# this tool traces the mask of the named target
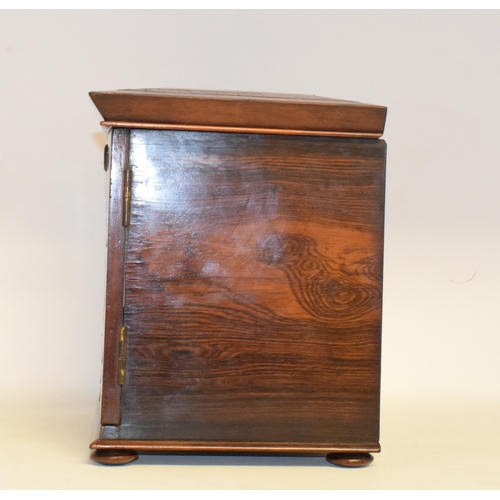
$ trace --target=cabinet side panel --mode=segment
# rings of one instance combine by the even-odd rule
[[[122,421],[118,433],[120,439],[211,440],[287,443],[320,443],[330,446],[378,442],[385,146],[382,141],[154,131],[132,131],[130,163],[133,175],[131,219],[127,245],[125,319],[128,330],[127,384],[123,386]]]
[[[108,251],[105,328],[104,358],[101,421],[102,425],[118,425],[120,421],[120,410],[121,388],[117,382],[118,343],[120,330],[123,324],[124,262],[125,230],[122,223],[123,172],[128,162],[130,139],[130,131],[123,129],[114,129],[112,137],[110,170],[111,168],[109,216]]]

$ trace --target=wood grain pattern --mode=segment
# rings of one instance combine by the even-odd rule
[[[313,317],[338,322],[345,324],[365,315],[369,309],[379,307],[381,290],[376,281],[372,284],[364,283],[352,275],[348,265],[346,272],[334,259],[328,258],[318,252],[316,239],[302,234],[278,233],[272,233],[259,243],[257,257],[259,261],[271,266],[275,266],[283,271],[298,303]],[[376,278],[380,275],[371,273],[364,276]],[[355,263],[356,268],[361,263]]]
[[[242,92],[229,92],[197,91],[182,89],[137,89],[129,90],[91,92],[90,96],[104,118],[107,125],[113,124],[138,123],[142,126],[203,127],[213,130],[224,128],[242,132],[246,130],[286,133],[324,133],[338,135],[348,134],[358,136],[380,137],[383,133],[387,111],[385,107],[316,96]]]
[[[131,218],[126,252],[125,323],[129,329],[127,379],[122,395],[122,419],[115,438],[128,440],[268,442],[273,443],[322,443],[327,446],[378,442],[385,143],[381,141],[188,132],[132,130],[131,135],[130,166],[133,171]]]
[[[117,382],[118,339],[123,320],[124,273],[125,231],[121,224],[122,218],[123,172],[129,161],[130,131],[121,129],[114,129],[112,137],[110,170],[111,168],[108,238],[108,258],[106,304],[104,357],[101,420],[102,424],[120,424],[120,405],[121,389]]]

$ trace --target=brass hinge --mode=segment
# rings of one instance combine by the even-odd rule
[[[118,360],[118,385],[124,385],[126,381],[126,365],[127,345],[128,327],[122,326],[120,333],[119,341]]]
[[[128,168],[124,170],[123,185],[123,202],[122,221],[122,225],[126,227],[130,225],[131,202],[132,186],[132,170]]]

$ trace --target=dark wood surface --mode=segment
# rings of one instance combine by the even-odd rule
[[[102,400],[101,420],[102,424],[112,424],[116,425],[120,423],[120,405],[121,389],[117,382],[118,342],[119,334],[123,323],[124,267],[124,257],[126,233],[122,223],[123,181],[123,172],[128,164],[130,130],[114,129],[112,137],[111,156],[108,251],[107,288],[106,297],[105,334]]]
[[[370,445],[369,452],[378,446],[385,142],[381,141],[239,134],[131,130],[130,167],[133,171],[131,218],[125,258],[125,324],[129,330],[126,384],[122,388],[121,421],[117,422],[116,374],[104,376],[103,423],[116,425],[114,440],[200,441],[272,443],[318,443],[324,447]],[[107,322],[105,374],[116,368],[115,353],[118,333]],[[122,264],[120,249],[122,238],[112,242],[112,275],[117,277]],[[115,294],[107,300],[116,304],[121,286],[115,282]]]
[[[137,89],[126,90],[91,92],[90,96],[104,118],[103,124],[107,126],[137,128],[162,128],[264,133],[328,135],[339,136],[368,137],[378,138],[383,134],[387,109],[385,107],[308,95],[259,93],[251,92],[223,92],[180,89]]]

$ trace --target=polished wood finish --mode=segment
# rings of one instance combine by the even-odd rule
[[[109,217],[108,260],[106,302],[104,358],[101,421],[104,424],[116,425],[120,424],[120,408],[121,388],[117,381],[118,361],[118,345],[120,332],[123,325],[124,265],[126,232],[122,224],[123,200],[123,173],[128,167],[130,140],[130,130],[115,129],[112,136],[111,153],[111,165]]]
[[[91,92],[90,96],[104,118],[103,125],[116,127],[149,128],[171,128],[212,131],[228,131],[248,133],[310,134],[319,135],[370,137],[380,137],[383,132],[386,115],[385,107],[308,95],[280,94],[248,92],[195,91],[183,89],[138,89],[100,92]]]
[[[353,468],[363,467],[369,465],[373,460],[373,456],[369,453],[331,453],[326,456],[326,460],[330,463],[337,466]]]
[[[133,450],[125,449],[114,449],[110,450],[106,449],[98,449],[91,454],[91,459],[98,463],[105,465],[122,465],[133,462],[138,459],[138,453]]]
[[[111,149],[111,188],[108,281],[101,437],[91,445],[102,460],[120,460],[118,452],[173,453],[236,453],[329,456],[328,461],[348,466],[366,465],[370,452],[378,452],[385,161],[385,142],[373,139],[334,138],[309,135],[211,132],[189,130],[145,129],[139,124],[134,128],[113,128]],[[178,96],[166,91],[164,101],[175,108],[172,99],[190,99],[183,126],[197,114],[207,113],[209,101],[240,103],[241,110],[256,109],[255,103],[292,104],[300,119],[298,98],[206,95]],[[303,98],[316,107],[316,126],[321,122],[321,106],[345,106],[315,98]],[[118,93],[131,107],[124,121],[137,120],[135,95]],[[120,331],[127,331],[126,345],[119,341]],[[125,372],[118,381],[118,357]],[[349,102],[349,109],[365,108]],[[150,93],[157,99],[162,93],[156,90]]]
[[[380,451],[380,446],[376,444],[368,445],[359,444],[355,445],[345,445],[316,443],[306,444],[302,443],[260,442],[232,442],[210,441],[169,441],[139,440],[98,439],[91,444],[91,449],[106,450],[110,452],[114,450],[119,451],[133,449],[142,453],[197,454],[241,454],[274,455],[317,456],[323,456],[334,453],[343,455],[350,455]]]
[[[201,131],[210,132],[250,133],[260,134],[281,135],[292,135],[307,136],[330,137],[363,138],[379,138],[382,134],[376,133],[339,132],[286,129],[257,128],[243,127],[233,127],[190,125],[167,124],[165,123],[141,123],[121,121],[102,121],[101,126],[108,128],[119,128],[142,129],[165,130]]]
[[[378,437],[378,406],[383,212],[379,209],[384,187],[383,179],[385,147],[384,142],[224,134],[132,130],[130,164],[133,171],[132,203],[125,269],[125,300],[124,321],[128,329],[127,384],[122,387],[122,409],[119,439],[207,439],[324,442],[337,443],[376,442]]]

